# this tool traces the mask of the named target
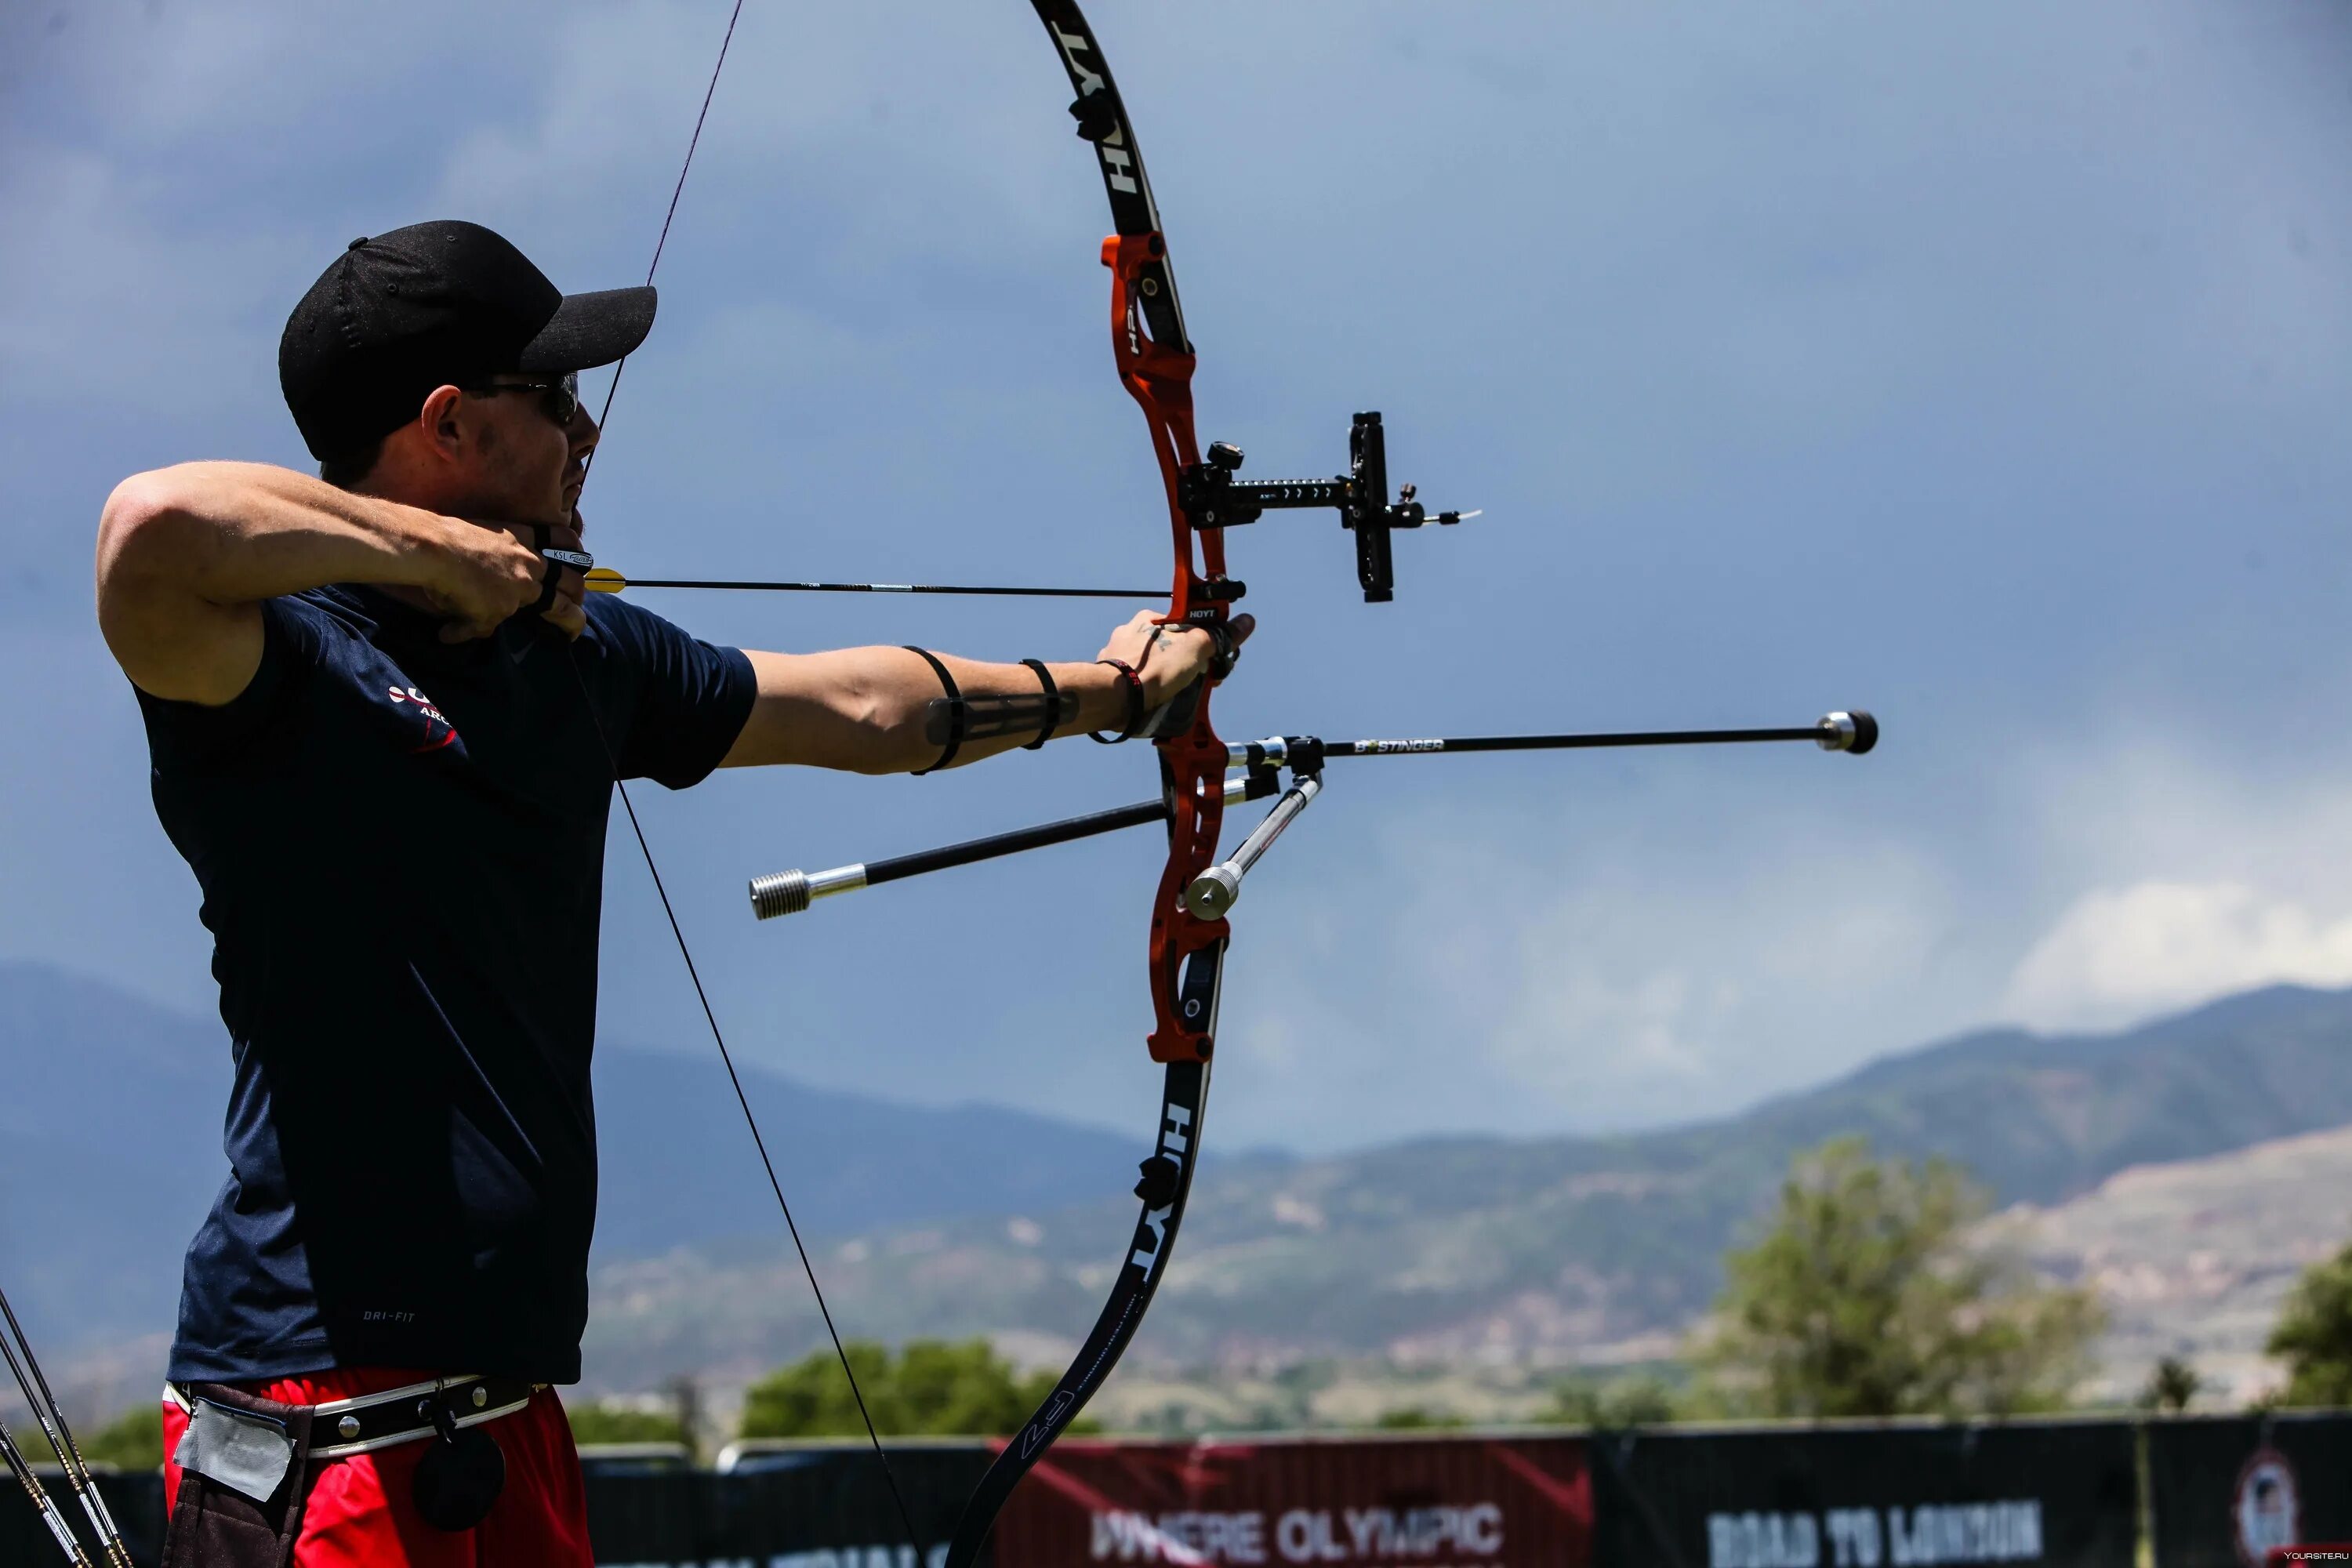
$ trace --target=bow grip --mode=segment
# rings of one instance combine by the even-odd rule
[[[1223,620],[1195,623],[1192,628],[1206,632],[1213,639],[1213,652],[1205,677],[1193,682],[1146,716],[1135,737],[1156,741],[1181,734],[1190,730],[1205,689],[1229,677],[1238,662],[1239,647],[1229,628]]]

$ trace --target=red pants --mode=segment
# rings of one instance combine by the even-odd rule
[[[484,1425],[506,1458],[506,1485],[491,1512],[477,1529],[454,1534],[436,1531],[417,1516],[411,1500],[411,1477],[432,1438],[313,1464],[309,1500],[293,1553],[293,1568],[593,1568],[578,1456],[565,1415],[553,1389],[546,1389],[524,1409]],[[431,1380],[432,1373],[351,1368],[239,1388],[268,1400],[303,1405],[353,1397]],[[186,1414],[168,1399],[163,1405],[166,1498],[177,1499],[182,1473],[170,1460],[188,1423]],[[334,1442],[331,1429],[317,1440]]]

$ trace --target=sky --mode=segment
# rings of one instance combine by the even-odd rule
[[[1196,346],[1202,435],[1243,445],[1255,475],[1338,473],[1353,410],[1384,411],[1394,477],[1482,518],[1399,538],[1397,601],[1365,606],[1329,514],[1276,515],[1229,541],[1261,630],[1214,707],[1223,733],[1379,736],[1806,723],[1831,708],[1872,708],[1886,737],[1867,759],[1798,747],[1349,763],[1252,879],[1234,918],[1214,1109],[1221,1141],[1321,1152],[1431,1133],[1535,1134],[1638,1127],[1722,1113],[1891,1051],[1990,1024],[2103,1029],[2266,981],[2352,982],[2352,748],[2346,737],[2352,498],[2352,15],[2324,0],[1983,0],[1972,5],[1097,2],[1092,15],[1150,168]],[[724,0],[478,6],[27,2],[0,10],[0,645],[15,734],[0,770],[0,955],[50,961],[194,1010],[213,1001],[194,881],[153,823],[136,707],[94,631],[88,574],[98,508],[124,475],[198,457],[303,462],[273,378],[276,339],[292,301],[351,237],[440,216],[490,224],[573,290],[642,279],[728,14]],[[749,0],[660,268],[661,321],[627,371],[583,507],[599,559],[633,574],[1128,584],[1168,577],[1159,475],[1108,352],[1103,202],[1051,46],[1025,6],[883,0],[832,8]],[[922,780],[742,773],[637,801],[717,1011],[741,1056],[815,1082],[939,1105],[982,1099],[1139,1130],[1156,1104],[1142,954],[1161,846],[1146,831],[866,892],[779,923],[750,919],[748,876],[873,858],[1151,795],[1148,752],[1072,742]],[[789,649],[913,641],[980,658],[1090,658],[1120,612],[1113,605],[647,594],[642,601],[716,642]],[[688,1053],[711,1047],[633,844],[609,854],[602,1037]],[[389,826],[318,879],[356,890],[379,858],[425,852]]]

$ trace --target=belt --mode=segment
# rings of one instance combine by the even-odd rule
[[[516,1379],[469,1374],[441,1378],[361,1396],[288,1408],[308,1410],[312,1417],[310,1430],[317,1436],[332,1436],[333,1441],[314,1444],[308,1452],[313,1459],[341,1458],[434,1436],[444,1411],[457,1429],[477,1426],[521,1411],[546,1384]],[[165,1384],[165,1397],[184,1411],[192,1411],[194,1400],[203,1396],[204,1384]]]

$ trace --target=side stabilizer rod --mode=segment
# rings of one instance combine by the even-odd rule
[[[1311,773],[1298,776],[1260,825],[1249,835],[1230,858],[1209,868],[1189,884],[1182,898],[1186,908],[1197,920],[1211,921],[1222,919],[1239,900],[1244,877],[1286,828],[1321,792],[1320,776]]]
[[[755,878],[748,887],[754,915],[762,921],[805,910],[817,900],[901,879],[1171,819],[1171,813],[1165,798],[1155,799],[871,862],[854,864],[814,872],[797,869]],[[1274,793],[1271,777],[1265,780],[1230,779],[1223,787],[1226,803],[1233,804]]]

